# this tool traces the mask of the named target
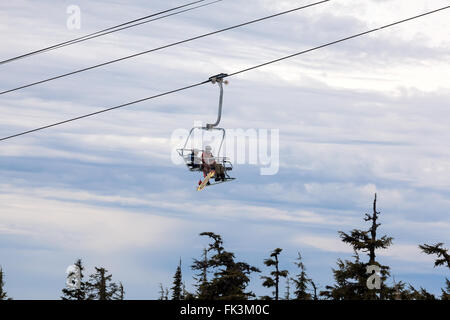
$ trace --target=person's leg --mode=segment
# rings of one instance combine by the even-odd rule
[[[224,172],[224,168],[221,164],[217,164],[217,162],[215,165],[216,177],[221,179],[224,180],[225,176]]]
[[[216,163],[214,163],[214,169],[215,173],[214,177],[215,181],[218,181],[220,177],[220,172],[218,171],[218,167]]]
[[[207,176],[211,169],[209,165],[204,164],[203,166],[203,170],[204,176],[205,177]]]

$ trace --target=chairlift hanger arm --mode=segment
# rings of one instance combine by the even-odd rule
[[[207,124],[206,127],[209,130],[217,126],[220,122],[222,113],[223,97],[223,83],[227,84],[227,81],[224,81],[225,78],[228,77],[228,74],[222,73],[217,75],[216,75],[209,78],[209,81],[213,84],[217,83],[219,85],[220,93],[219,101],[218,116],[216,122],[212,124]]]

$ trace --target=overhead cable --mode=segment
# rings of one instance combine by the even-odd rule
[[[334,41],[306,50],[300,51],[296,53],[276,59],[244,69],[223,76],[223,78],[230,77],[275,63],[314,51],[326,47],[342,42],[359,37],[401,24],[410,21],[448,9],[450,9],[450,6],[446,6],[441,8],[418,15],[376,28]],[[211,79],[183,87],[145,98],[123,104],[110,108],[105,109],[73,118],[48,125],[9,136],[0,139],[0,141],[3,141],[49,128],[92,116],[117,109],[126,107],[145,101],[153,99],[189,89],[211,82]]]

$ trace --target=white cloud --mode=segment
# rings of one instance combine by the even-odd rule
[[[190,227],[188,222],[149,213],[134,213],[130,211],[96,206],[75,202],[76,198],[69,201],[52,200],[30,195],[26,196],[14,194],[1,194],[0,199],[2,203],[1,214],[3,223],[0,232],[4,234],[23,235],[31,242],[38,243],[68,250],[79,250],[92,251],[104,254],[110,252],[120,252],[131,248],[135,249],[144,247],[156,249],[164,243],[165,247],[172,245],[183,234],[182,230]],[[122,199],[114,199],[120,203]],[[84,200],[90,198],[85,195]],[[105,198],[108,202],[113,200]],[[172,237],[166,237],[169,233]],[[165,239],[163,243],[160,239]]]

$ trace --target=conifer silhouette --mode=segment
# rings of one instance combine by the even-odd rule
[[[87,282],[83,280],[84,278],[84,272],[85,268],[81,259],[77,259],[74,264],[78,270],[79,272],[79,277],[78,281],[79,281],[78,285],[73,287],[65,287],[62,291],[63,295],[61,297],[62,300],[87,300],[88,298],[87,287]],[[68,278],[74,276],[74,275],[73,271],[72,273],[68,275]]]
[[[208,250],[205,248],[203,251],[202,257],[200,260],[194,259],[194,262],[190,269],[201,272],[193,277],[196,282],[195,286],[197,290],[196,294],[198,299],[207,299],[209,295],[208,290],[208,273],[209,269],[208,258]]]
[[[119,290],[119,286],[115,283],[112,282],[112,275],[107,273],[109,271],[102,267],[95,267],[96,272],[89,277],[90,279],[87,284],[87,288],[89,293],[88,296],[88,300],[115,300],[117,294]]]
[[[12,300],[12,298],[8,298],[7,293],[4,288],[5,284],[4,279],[4,272],[1,266],[0,267],[0,300]]]
[[[354,251],[354,261],[337,259],[338,268],[333,270],[333,272],[336,284],[332,286],[326,286],[326,290],[321,292],[320,295],[328,299],[339,300],[360,300],[393,299],[395,292],[394,288],[389,287],[386,283],[387,278],[390,276],[389,267],[382,265],[376,261],[376,251],[379,249],[387,249],[392,243],[393,238],[385,236],[377,238],[377,231],[381,224],[378,221],[380,212],[377,211],[377,195],[375,194],[372,214],[365,214],[364,220],[371,223],[369,230],[360,230],[356,229],[352,230],[350,234],[340,231],[339,234],[342,241],[350,245]],[[369,266],[377,266],[380,270],[380,289],[369,288],[367,283],[370,275],[367,272]],[[368,262],[362,262],[359,253],[361,252],[367,254],[369,258]]]
[[[223,246],[223,241],[221,236],[210,232],[204,232],[199,236],[206,236],[213,241],[206,250],[212,254],[210,258],[206,258],[202,261],[195,261],[192,270],[201,270],[200,278],[201,284],[201,294],[200,299],[217,300],[228,300],[247,299],[255,295],[251,292],[245,292],[246,288],[250,282],[249,275],[254,272],[260,272],[258,269],[244,262],[236,262],[234,253],[226,251]],[[213,276],[211,280],[206,279],[208,270],[212,271]]]
[[[279,300],[279,288],[280,276],[285,278],[289,275],[287,270],[279,270],[279,261],[278,257],[283,250],[280,248],[276,248],[271,254],[269,258],[264,261],[264,264],[269,267],[273,267],[276,269],[270,273],[272,277],[264,276],[261,277],[264,281],[262,285],[268,288],[274,287],[275,291],[273,292],[275,300]],[[266,299],[270,297],[264,297]]]
[[[302,261],[302,257],[299,251],[298,253],[297,262],[296,260],[295,264],[299,269],[300,273],[294,278],[292,278],[293,281],[295,285],[295,289],[294,293],[297,300],[311,300],[312,298],[311,294],[309,293],[308,292],[308,284],[312,283],[312,280],[308,278],[306,273],[306,269]]]
[[[438,243],[434,245],[426,245],[428,244],[419,245],[419,248],[425,253],[429,255],[436,255],[437,257],[435,261],[435,267],[447,265],[448,268],[450,268],[450,256],[448,253],[448,249],[443,248],[444,244],[442,243]],[[446,277],[446,289],[441,289],[442,293],[441,298],[443,300],[450,300],[450,282]]]
[[[174,276],[173,287],[171,288],[172,292],[172,300],[184,300],[183,284],[182,279],[181,260],[180,258],[179,264],[177,267],[176,272]]]

